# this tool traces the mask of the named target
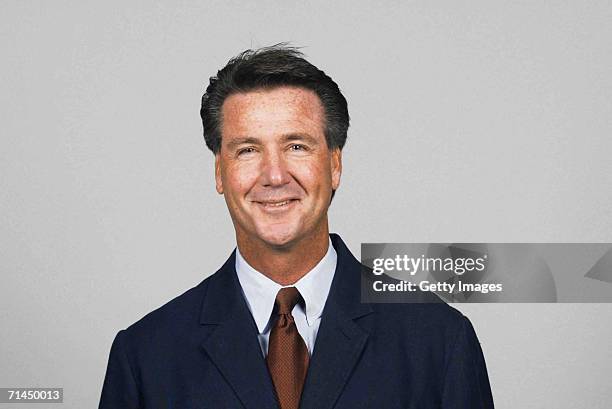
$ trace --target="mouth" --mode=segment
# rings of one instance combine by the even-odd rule
[[[259,207],[266,211],[271,212],[275,212],[282,211],[288,209],[294,205],[299,199],[288,199],[281,201],[275,201],[255,202]]]

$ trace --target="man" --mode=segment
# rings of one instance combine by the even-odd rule
[[[347,104],[334,80],[305,60],[296,49],[280,45],[241,53],[212,78],[202,100],[201,113],[206,143],[215,155],[216,190],[224,196],[236,233],[237,248],[217,272],[193,288],[118,333],[112,345],[99,408],[247,408],[251,409],[408,408],[492,408],[493,404],[484,359],[476,336],[467,318],[443,303],[369,304],[360,302],[361,266],[338,235],[329,235],[327,210],[340,183],[343,149],[349,124]]]

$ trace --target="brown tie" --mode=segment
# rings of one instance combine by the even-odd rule
[[[277,395],[281,409],[298,409],[304,382],[308,368],[309,356],[305,342],[298,332],[291,311],[301,298],[299,291],[294,286],[280,289],[275,300],[275,311],[278,317],[271,331],[268,348],[267,363]]]

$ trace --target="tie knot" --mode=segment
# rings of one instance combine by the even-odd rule
[[[299,301],[301,297],[299,292],[296,287],[287,287],[279,290],[279,291],[276,297],[275,304],[278,310],[277,311],[278,314],[290,314],[295,306]]]

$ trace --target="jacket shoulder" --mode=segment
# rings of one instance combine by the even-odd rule
[[[207,291],[212,275],[195,286],[189,289],[144,316],[129,326],[124,331],[128,338],[135,340],[144,338],[149,340],[157,335],[164,334],[169,334],[175,331],[198,322],[203,300]]]
[[[444,350],[450,349],[467,325],[471,326],[469,319],[453,307],[443,302],[431,303],[407,303],[377,304],[373,305],[375,325],[378,329],[378,333],[384,338],[396,336],[409,337],[403,339],[407,341],[418,339],[418,342],[425,342],[435,349]]]

